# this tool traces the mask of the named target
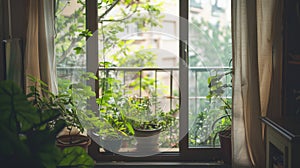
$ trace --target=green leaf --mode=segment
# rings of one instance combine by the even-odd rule
[[[81,32],[79,35],[80,36],[87,37],[91,37],[92,36],[92,32],[87,29],[82,31]]]
[[[1,115],[0,122],[12,131],[15,132],[20,131],[24,132],[29,130],[30,129],[36,124],[40,122],[39,117],[39,116],[36,109],[28,102],[27,98],[25,95],[17,85],[11,81],[1,81],[0,84],[0,107]]]
[[[126,125],[130,134],[133,135],[134,134],[134,130],[131,124],[130,123],[126,123]]]
[[[29,148],[19,139],[19,135],[16,134],[12,132],[6,127],[2,127],[4,126],[0,125],[0,130],[2,137],[6,137],[0,139],[0,156],[3,157],[8,157],[13,155],[16,151],[20,153],[19,154],[23,155],[28,156],[30,152]]]
[[[55,168],[61,158],[61,151],[55,145],[55,141],[56,135],[52,134],[50,134],[49,130],[44,130],[42,131],[37,131],[33,133],[28,135],[27,145],[28,144],[30,149],[33,156],[32,157],[39,161],[44,167]]]
[[[69,147],[64,149],[63,152],[63,157],[59,164],[59,167],[64,167],[64,166],[82,168],[90,168],[94,166],[94,162],[92,158],[87,154],[85,150],[81,147],[75,146],[77,147]]]
[[[81,47],[75,47],[74,50],[76,53],[77,54],[79,54],[83,52],[83,48]]]

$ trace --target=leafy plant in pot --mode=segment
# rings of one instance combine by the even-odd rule
[[[64,83],[63,87],[59,87],[59,93],[55,94],[49,91],[47,86],[44,82],[33,77],[29,76],[34,85],[30,86],[31,93],[29,95],[39,111],[46,111],[55,109],[60,112],[60,119],[64,119],[66,126],[63,131],[58,134],[56,140],[56,145],[62,149],[72,146],[78,146],[83,147],[86,151],[88,146],[91,142],[90,138],[82,134],[85,130],[83,126],[87,126],[89,124],[83,124],[86,118],[85,116],[92,112],[86,109],[87,104],[87,100],[90,96],[94,96],[95,94],[90,87],[84,84],[80,83],[73,84],[69,81],[63,81]],[[86,75],[92,75],[87,73]]]
[[[124,137],[128,137],[129,135],[133,135],[134,132],[132,126],[128,122],[123,112],[123,109],[116,104],[112,101],[108,101],[102,100],[101,104],[99,117],[98,119],[93,121],[94,127],[92,133],[94,137],[107,152],[111,152],[116,153],[120,148]],[[103,98],[106,96],[102,97]]]
[[[152,97],[144,96],[146,97],[129,97],[128,100],[127,116],[129,121],[132,125],[134,129],[134,135],[137,142],[136,148],[136,152],[148,153],[151,152],[159,152],[159,145],[158,141],[159,137],[161,131],[165,131],[168,128],[174,124],[175,118],[175,114],[178,110],[178,108],[165,112],[160,109],[156,96]]]
[[[65,135],[58,136],[57,140],[57,144],[62,147],[67,146],[78,145],[83,147],[87,150],[88,144],[90,146],[91,140],[85,133],[86,130],[93,128],[92,121],[96,120],[97,118],[92,110],[88,109],[88,105],[87,102],[89,98],[95,96],[95,92],[91,88],[91,87],[86,85],[86,81],[89,79],[98,79],[93,73],[87,72],[81,75],[81,80],[83,80],[76,83],[71,83],[65,82],[65,87],[60,89],[59,94],[62,95],[68,95],[69,102],[65,107],[63,112],[63,116],[67,124],[67,131]]]
[[[0,81],[0,112],[1,110],[0,127],[2,137],[0,140],[0,157],[1,165],[9,167],[56,167],[77,166],[79,165],[89,167],[93,167],[93,161],[82,148],[74,147],[63,150],[59,150],[55,144],[56,135],[65,125],[65,121],[59,117],[61,117],[61,113],[57,107],[58,103],[54,101],[49,101],[49,104],[46,103],[46,98],[42,100],[37,100],[38,98],[42,99],[42,97],[36,97],[36,100],[31,96],[39,96],[35,92],[25,95],[19,87],[11,81]]]
[[[117,153],[121,147],[122,143],[122,136],[115,128],[111,127],[111,125],[105,121],[103,120],[101,120],[98,126],[99,129],[94,129],[92,133],[92,136],[94,136],[94,140],[96,139],[105,150],[106,152],[111,153]]]
[[[110,132],[118,133],[122,139],[127,138],[132,139],[128,136],[134,135],[135,140],[146,138],[149,140],[154,139],[146,145],[142,145],[142,141],[137,143],[137,151],[148,151],[151,149],[143,149],[151,144],[154,144],[150,148],[155,151],[158,151],[158,141],[157,141],[160,132],[165,130],[174,123],[175,118],[175,114],[179,109],[174,109],[169,112],[163,112],[160,108],[155,96],[149,97],[132,97],[127,95],[133,95],[132,91],[136,89],[139,80],[136,79],[128,85],[130,88],[129,90],[117,77],[117,71],[105,71],[104,69],[100,75],[99,81],[100,95],[96,102],[99,104],[100,113],[99,115],[102,120],[110,126],[108,128],[113,128],[115,130]],[[145,77],[141,80],[145,83],[142,89],[146,91],[150,94],[152,93],[150,87],[155,81]],[[104,67],[110,67],[115,66],[109,62],[100,62],[100,66]],[[108,135],[104,135],[103,139],[108,139],[109,133],[105,133]],[[114,139],[118,139],[118,136],[114,136]],[[106,127],[102,130],[107,129]]]
[[[214,131],[215,135],[213,139],[213,143],[214,145],[218,135],[220,141],[223,158],[224,163],[231,163],[231,129],[232,117],[231,119],[232,113],[232,101],[231,96],[229,97],[226,96],[226,90],[228,90],[228,88],[232,88],[231,82],[232,76],[231,78],[232,73],[231,69],[230,71],[221,73],[217,73],[214,75],[209,77],[208,80],[209,94],[207,95],[207,99],[209,99],[211,103],[212,102],[218,104],[219,111],[220,110],[224,112],[224,113],[213,122],[212,127],[213,132]],[[228,83],[228,75],[230,78]]]
[[[123,88],[121,84],[120,80],[116,79],[112,76],[114,74],[106,74],[101,78],[99,78],[99,82],[101,91],[101,95],[96,101],[99,106],[99,116],[100,120],[94,121],[95,128],[92,134],[98,136],[97,140],[98,139],[102,147],[106,149],[106,151],[117,152],[119,149],[124,138],[134,134],[134,131],[132,126],[128,121],[125,115],[124,110],[126,108],[125,104],[127,103],[127,99],[123,94]]]

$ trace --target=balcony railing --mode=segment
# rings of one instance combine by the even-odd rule
[[[168,94],[162,96],[171,100],[179,97],[179,93],[175,92],[179,90],[179,68],[163,68],[141,67],[108,67],[110,68],[99,67],[98,72],[98,77],[101,78],[101,74],[105,74],[107,75],[113,72],[115,77],[122,81],[122,85],[128,85],[134,80],[139,82],[138,85],[139,86],[138,91],[136,94],[140,97],[144,96],[142,91],[144,86],[147,85],[142,81],[145,76],[154,80],[155,81],[154,85],[154,89],[155,95],[159,95],[157,93],[159,85],[164,85],[168,87]],[[203,99],[206,97],[207,93],[202,94],[201,89],[208,90],[207,83],[207,78],[212,75],[213,71],[220,72],[229,71],[232,67],[189,67],[189,87],[192,93],[189,98],[189,99],[193,100],[198,99]],[[95,89],[99,91],[99,87]]]
[[[77,66],[79,67],[58,67],[56,68],[57,72],[57,77],[60,79],[67,79],[71,81],[79,81],[80,79],[80,75],[84,72],[85,72],[86,67],[85,69],[85,67],[81,67]]]
[[[165,112],[175,108],[180,102],[180,87],[189,87],[189,120],[195,120],[197,117],[199,112],[206,108],[205,106],[206,96],[209,92],[207,80],[209,76],[213,75],[217,72],[220,73],[231,70],[231,67],[189,67],[189,86],[179,86],[179,68],[164,68],[142,67],[108,67],[110,68],[99,67],[96,75],[99,79],[104,78],[109,76],[120,81],[123,88],[123,94],[129,96],[135,95],[139,97],[154,95],[158,97],[159,102],[164,105],[161,107]],[[61,77],[66,77],[69,79],[78,80],[78,76],[86,68],[78,67],[71,68],[57,68],[58,76]],[[101,90],[100,85],[98,82],[95,89],[97,98],[101,97]],[[231,96],[231,90],[228,90],[226,95],[230,98]],[[196,140],[197,136],[196,135],[195,142],[200,144],[202,143]],[[188,121],[192,124],[188,127],[192,127],[193,121]]]

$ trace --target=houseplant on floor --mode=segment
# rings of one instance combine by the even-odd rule
[[[33,77],[29,75],[29,77],[33,84],[30,88],[30,92],[28,95],[32,101],[39,111],[49,111],[55,109],[60,112],[60,119],[63,119],[66,124],[66,128],[57,135],[56,144],[62,149],[66,147],[73,146],[78,146],[82,147],[86,150],[91,141],[90,138],[85,135],[81,135],[84,131],[83,124],[86,128],[89,122],[85,120],[87,118],[86,115],[92,114],[92,112],[86,109],[87,100],[90,96],[94,96],[95,94],[90,87],[82,83],[71,84],[69,81],[64,81],[64,87],[59,87],[59,93],[55,94],[49,91],[47,86],[44,82]],[[87,123],[81,123],[85,121]]]
[[[0,81],[0,110],[1,114],[0,123],[0,128],[2,136],[0,139],[0,160],[2,166],[13,167],[48,167],[52,168],[59,167],[92,167],[94,163],[92,159],[87,154],[83,149],[74,147],[63,150],[59,150],[55,145],[56,134],[65,126],[65,121],[60,118],[61,114],[58,108],[56,107],[54,102],[38,107],[34,99],[29,99],[32,95],[30,94],[26,96],[19,87],[11,81]]]
[[[64,85],[66,87],[61,87],[59,94],[62,95],[69,95],[69,103],[65,107],[63,115],[65,120],[67,124],[65,135],[62,135],[57,138],[57,143],[60,147],[74,145],[79,145],[83,147],[87,150],[88,145],[91,143],[91,139],[85,134],[86,130],[93,128],[92,121],[99,119],[95,115],[95,113],[88,108],[88,104],[87,102],[90,97],[94,97],[95,93],[90,86],[86,86],[86,81],[90,79],[98,79],[93,73],[87,72],[81,75],[81,81],[74,83],[66,82],[65,80]]]

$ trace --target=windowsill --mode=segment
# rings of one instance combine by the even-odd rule
[[[159,148],[160,152],[179,152],[179,148]],[[117,152],[120,153],[126,153],[135,152],[136,148],[122,148]],[[106,151],[102,148],[100,148],[100,152],[102,153]]]
[[[231,166],[216,162],[181,162],[103,162],[99,163],[96,163],[96,168],[98,167],[101,168],[105,167],[109,168],[120,167],[147,167],[151,168],[153,167],[157,168],[164,167],[204,167],[209,167],[226,168],[230,168]]]

